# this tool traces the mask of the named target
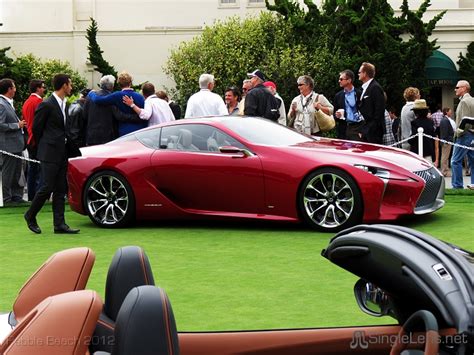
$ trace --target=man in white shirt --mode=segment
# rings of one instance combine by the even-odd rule
[[[185,114],[185,118],[189,118],[205,116],[228,115],[227,108],[222,98],[218,95],[212,92],[215,85],[214,76],[210,74],[202,74],[199,79],[200,91],[192,95],[188,100]]]
[[[126,95],[123,97],[123,101],[127,106],[131,107],[134,111],[141,118],[139,119],[148,120],[148,126],[151,126],[170,121],[175,120],[173,113],[168,103],[164,100],[157,97],[155,93],[155,86],[151,83],[148,82],[142,85],[142,93],[145,98],[145,103],[143,109],[134,104],[133,98]]]

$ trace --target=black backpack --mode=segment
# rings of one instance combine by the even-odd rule
[[[281,105],[281,100],[276,98],[273,94],[269,93],[268,94],[270,95],[266,95],[266,100],[265,111],[263,117],[264,117],[273,121],[277,121],[279,119],[280,115],[279,109]]]

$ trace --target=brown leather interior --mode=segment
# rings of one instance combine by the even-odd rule
[[[228,355],[232,354],[247,355],[251,354],[266,355],[302,355],[315,354],[322,355],[347,354],[389,354],[392,345],[402,327],[392,325],[388,326],[378,326],[343,328],[334,328],[314,329],[236,332],[200,333],[179,333],[180,355],[196,355],[200,354],[213,355]],[[456,329],[444,329],[438,332],[442,335],[456,335]],[[410,344],[410,348],[422,349],[425,344]],[[415,340],[418,333],[415,333]]]
[[[90,249],[85,247],[62,250],[54,254],[33,274],[20,290],[13,306],[13,311],[17,321],[21,321],[35,306],[48,297],[62,293],[84,289],[87,283],[93,265],[95,260],[95,253]]]
[[[86,354],[97,321],[102,307],[102,302],[96,291],[85,290],[66,293],[46,298],[28,314],[23,319],[0,346],[0,354],[9,355],[57,355],[61,354],[82,355]]]
[[[213,355],[248,354],[297,355],[314,354],[342,354],[346,353],[357,354],[388,354],[390,350],[390,344],[372,344],[366,349],[359,347],[352,349],[350,345],[356,332],[365,332],[366,336],[377,337],[383,335],[397,335],[400,328],[399,326],[382,326],[376,327],[333,328],[298,330],[287,330],[240,332],[210,333],[179,333],[179,340],[182,355],[201,354]]]

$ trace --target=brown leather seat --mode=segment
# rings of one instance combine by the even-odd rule
[[[96,291],[86,290],[70,292],[46,298],[28,313],[0,346],[0,354],[9,355],[65,355],[85,355],[88,351],[88,346],[92,338],[92,334],[102,308],[102,302]]]
[[[47,297],[67,292],[79,290],[83,290],[85,287],[95,260],[95,254],[91,249],[84,247],[64,250],[53,254],[29,279],[23,286],[20,291],[13,306],[13,311],[16,321],[19,322],[37,305]]]

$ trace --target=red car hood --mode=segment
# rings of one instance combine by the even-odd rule
[[[357,163],[363,160],[368,160],[381,161],[394,164],[410,171],[418,171],[427,169],[432,166],[426,160],[411,152],[402,149],[389,147],[381,145],[369,144],[358,142],[323,138],[317,141],[307,142],[295,146],[296,148],[311,154],[316,150],[320,153],[325,152],[341,156],[340,153],[347,160]]]

